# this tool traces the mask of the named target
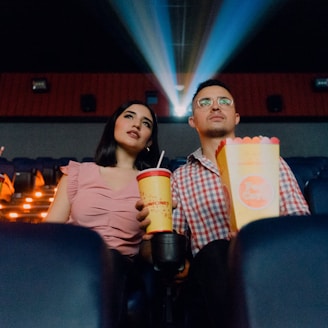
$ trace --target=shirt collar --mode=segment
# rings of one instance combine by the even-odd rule
[[[217,166],[216,166],[208,159],[204,156],[203,155],[201,147],[197,149],[187,157],[187,161],[188,163],[192,163],[197,161],[204,167],[212,171],[218,175],[219,175],[219,171]]]
[[[187,161],[193,161],[191,160],[196,159],[200,161],[203,157],[202,150],[200,146],[198,149],[197,149],[192,153],[188,156]]]

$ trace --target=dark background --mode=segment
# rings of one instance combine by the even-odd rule
[[[150,71],[147,66],[120,24],[106,0],[0,0],[0,72],[124,72],[142,73]],[[327,38],[328,24],[328,0],[288,0],[262,22],[263,23],[243,45],[240,50],[224,67],[223,72],[252,72],[256,73],[269,72],[312,72],[323,73],[328,72],[328,42]],[[173,27],[178,28],[181,24],[183,8],[177,9],[177,4],[186,3],[189,10],[197,10],[197,0],[170,0],[170,13]],[[186,21],[187,26],[191,26],[191,22]]]

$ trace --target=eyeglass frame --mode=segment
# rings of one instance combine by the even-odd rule
[[[196,100],[197,107],[201,109],[206,109],[206,110],[210,108],[210,107],[214,105],[215,98],[211,97],[203,97]],[[234,104],[234,100],[229,98],[230,97],[224,96],[220,96],[216,98],[216,101],[219,106],[224,108],[227,107],[232,107]],[[201,106],[199,102],[199,101],[203,99],[209,99],[211,100],[211,104],[207,106]],[[220,102],[218,102],[222,99],[227,99],[231,101],[231,103],[229,104],[220,104]]]

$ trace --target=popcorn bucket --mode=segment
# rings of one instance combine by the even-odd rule
[[[250,222],[261,218],[279,216],[279,165],[280,161],[279,146],[279,139],[275,137],[270,138],[262,137],[228,138],[220,143],[216,152],[217,163],[220,173],[225,192],[230,219],[231,231],[238,231],[241,227]]]

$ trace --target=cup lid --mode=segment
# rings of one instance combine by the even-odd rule
[[[163,168],[149,168],[151,169],[146,169],[142,171],[137,175],[137,179],[138,181],[146,177],[153,176],[159,176],[170,177],[171,175],[171,171],[167,169]]]

